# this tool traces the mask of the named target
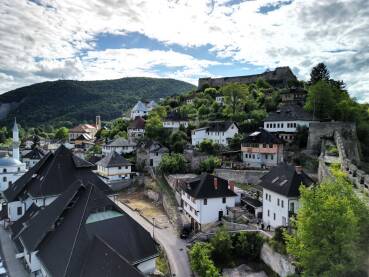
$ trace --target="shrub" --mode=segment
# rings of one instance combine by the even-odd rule
[[[257,233],[251,232],[242,232],[233,236],[234,253],[235,255],[236,256],[248,259],[255,260],[259,259],[262,246],[264,241],[262,237]]]
[[[209,173],[213,172],[215,168],[220,167],[221,165],[221,161],[219,158],[212,156],[209,157],[201,162],[200,165],[200,169],[201,171],[205,171]]]
[[[165,173],[178,173],[185,172],[186,162],[185,157],[181,154],[176,153],[174,154],[164,154],[161,161],[159,165],[160,170]]]
[[[218,270],[215,266],[213,261],[210,258],[210,254],[212,250],[212,246],[208,243],[196,242],[193,246],[189,252],[189,256],[191,269],[195,272],[199,274],[200,277],[220,277],[219,271]]]

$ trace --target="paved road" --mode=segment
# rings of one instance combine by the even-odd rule
[[[189,262],[186,250],[186,242],[180,239],[171,225],[167,228],[163,229],[155,228],[154,233],[154,237],[157,242],[163,247],[167,255],[173,276],[182,277],[187,277],[191,276]],[[136,212],[133,211],[123,204],[118,201],[118,205],[129,215],[148,231],[152,234],[153,232],[153,226],[148,222],[140,215]]]
[[[12,240],[10,239],[9,234],[6,230],[4,230],[3,226],[0,226],[0,241],[3,255],[4,255],[5,262],[8,273],[10,277],[29,277],[30,275],[25,269],[22,263],[15,257],[16,253],[15,245],[14,244]]]

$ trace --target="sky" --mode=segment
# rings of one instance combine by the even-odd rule
[[[351,95],[361,102],[369,102],[369,5],[367,0],[191,0],[19,0],[0,0],[0,94],[19,87],[42,81],[62,79],[85,80],[96,80],[140,76],[173,78],[197,84],[198,78],[256,74],[280,66],[289,66],[300,80],[308,80],[311,68],[321,61],[327,65],[332,77],[344,81]]]

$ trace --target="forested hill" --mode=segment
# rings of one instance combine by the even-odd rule
[[[62,80],[39,83],[17,89],[6,93],[0,96],[0,125],[9,124],[15,116],[22,127],[30,127],[50,125],[58,126],[70,126],[78,122],[89,121],[94,122],[95,115],[101,115],[102,120],[110,120],[120,116],[134,105],[137,100],[158,100],[163,97],[179,94],[193,90],[195,86],[185,82],[172,79],[163,79],[139,77],[112,80],[94,81],[82,81]]]

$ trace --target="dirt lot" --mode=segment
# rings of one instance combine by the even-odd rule
[[[155,217],[155,225],[160,228],[166,228],[170,224],[168,219],[160,203],[153,202],[144,196],[143,191],[138,192],[128,193],[121,193],[118,197],[119,201],[127,205],[132,209],[137,211],[144,217],[149,221],[152,222]]]

